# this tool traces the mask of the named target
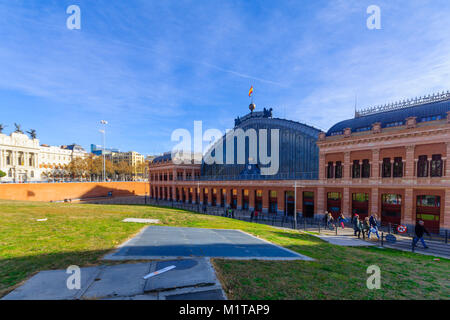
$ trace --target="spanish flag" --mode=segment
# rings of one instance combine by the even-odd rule
[[[253,92],[253,86],[251,86],[251,87],[248,94],[250,98],[252,96]]]

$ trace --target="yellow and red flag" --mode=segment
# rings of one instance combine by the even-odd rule
[[[248,94],[250,98],[252,96],[253,92],[253,86],[251,86],[251,87]]]

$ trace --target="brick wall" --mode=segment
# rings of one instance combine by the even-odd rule
[[[108,196],[108,192],[112,191],[113,196],[122,196],[145,195],[146,189],[149,193],[149,188],[146,182],[87,182],[85,183],[47,183],[13,184],[0,184],[0,199],[15,200],[48,201],[55,201],[67,199],[74,199],[100,197]]]

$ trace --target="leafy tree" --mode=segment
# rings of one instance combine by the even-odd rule
[[[114,165],[115,173],[119,176],[121,180],[129,180],[129,177],[130,179],[132,173],[132,169],[128,162],[126,161],[121,161],[117,163]]]
[[[6,176],[6,173],[0,170],[0,179],[5,176]]]

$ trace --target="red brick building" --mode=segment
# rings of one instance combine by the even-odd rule
[[[350,218],[355,212],[362,216],[375,212],[383,224],[387,223],[413,225],[417,219],[422,219],[430,230],[437,233],[450,229],[450,93],[449,92],[356,112],[354,118],[337,123],[326,132],[319,133],[316,142],[318,149],[318,175],[313,174],[307,179],[285,176],[248,178],[214,179],[204,175],[204,167],[199,164],[173,164],[169,153],[155,159],[150,165],[150,196],[155,198],[219,206],[228,206],[238,209],[253,209],[268,213],[292,215],[296,205],[296,211],[306,217],[320,219],[326,210],[336,216],[341,213]],[[314,155],[307,159],[315,161]],[[279,122],[288,120],[273,119]]]

